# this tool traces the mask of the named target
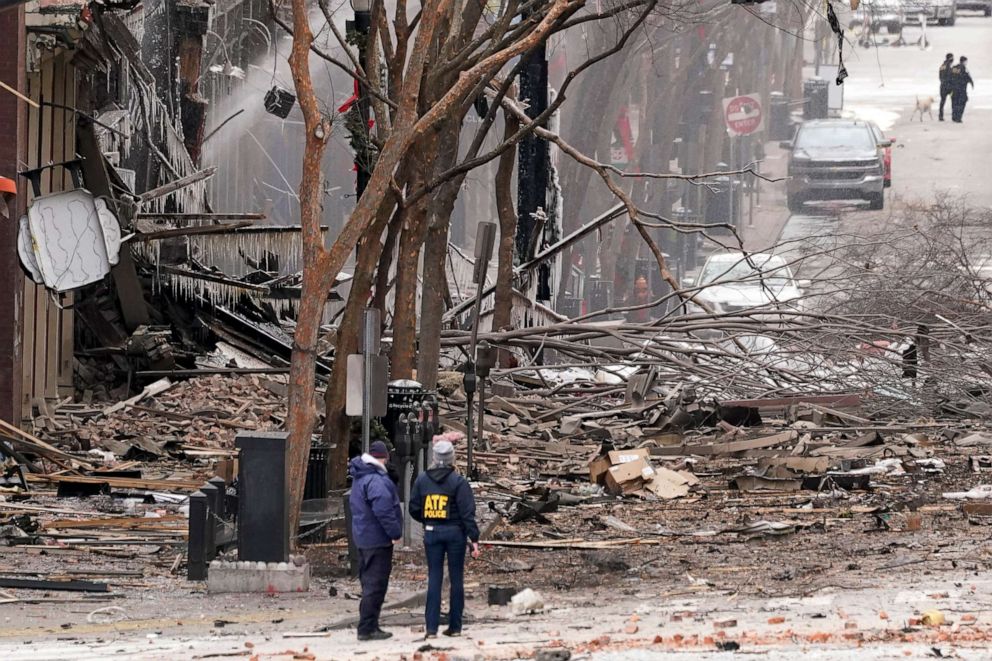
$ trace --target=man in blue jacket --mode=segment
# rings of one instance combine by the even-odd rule
[[[464,564],[467,545],[471,544],[473,557],[479,557],[478,544],[480,533],[475,517],[475,499],[468,481],[454,470],[454,447],[449,441],[438,441],[433,448],[434,466],[417,478],[410,496],[409,505],[411,517],[424,525],[424,541],[428,567],[428,589],[425,612],[426,638],[436,637],[440,621],[440,612],[445,556],[447,556],[450,583],[449,628],[443,632],[447,636],[461,635],[464,604]]]
[[[402,517],[399,498],[395,485],[389,477],[385,466],[390,455],[383,441],[374,441],[368,452],[349,461],[349,472],[352,477],[350,504],[352,515],[352,535],[359,552],[360,567],[359,573],[362,590],[360,606],[360,619],[357,631],[358,641],[387,639],[393,635],[379,628],[379,617],[388,587],[393,555],[393,545],[402,538]]]

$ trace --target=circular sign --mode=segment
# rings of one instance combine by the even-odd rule
[[[762,125],[762,109],[759,97],[755,95],[744,95],[724,100],[724,107],[725,122],[731,134],[736,135],[749,135],[760,129]]]

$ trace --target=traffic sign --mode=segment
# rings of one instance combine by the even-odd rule
[[[756,93],[723,99],[724,118],[730,135],[735,136],[749,135],[763,129],[763,114],[760,96]]]

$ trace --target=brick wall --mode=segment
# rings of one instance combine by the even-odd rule
[[[0,222],[0,328],[0,419],[19,422],[21,380],[22,273],[16,252],[16,222]],[[21,91],[26,90],[24,56],[25,52],[24,5],[0,11],[0,80]],[[7,91],[0,89],[0,175],[14,179],[21,188],[22,182],[17,180],[18,163],[23,152],[25,124],[25,104]],[[16,219],[23,210],[24,198],[20,196],[13,210]]]

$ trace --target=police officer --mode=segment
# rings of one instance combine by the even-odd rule
[[[940,95],[939,114],[939,121],[944,121],[944,110],[946,99],[951,93],[951,80],[950,71],[954,64],[953,59],[953,53],[947,53],[945,59],[939,68]]]
[[[464,565],[467,546],[471,544],[473,558],[479,555],[478,541],[480,534],[475,517],[475,499],[468,481],[454,470],[454,448],[450,441],[440,440],[433,446],[434,466],[418,477],[413,487],[409,504],[411,518],[424,524],[424,542],[428,568],[428,588],[425,612],[426,638],[436,637],[440,622],[441,593],[446,555],[450,582],[449,626],[443,633],[447,636],[461,635],[464,604]]]
[[[968,100],[967,87],[969,84],[974,88],[974,83],[967,69],[967,57],[961,56],[958,64],[951,67],[951,76],[950,80],[952,91],[952,121],[958,123],[962,122],[965,106]]]

